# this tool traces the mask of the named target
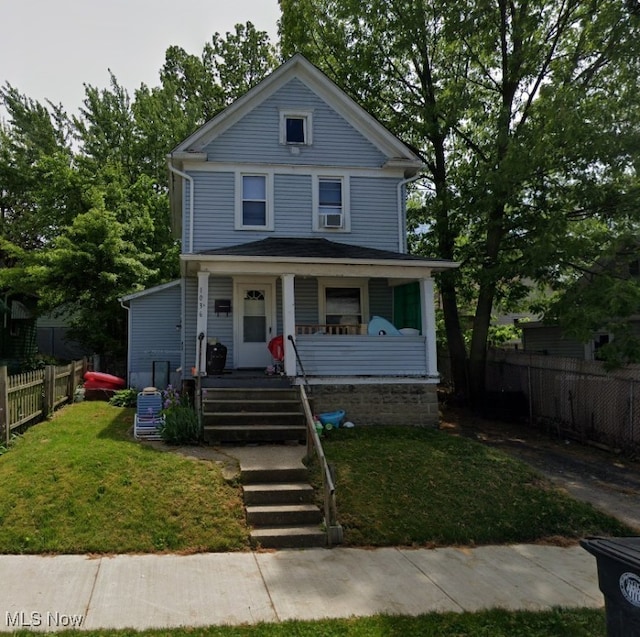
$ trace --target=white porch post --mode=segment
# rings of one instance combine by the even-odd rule
[[[296,360],[294,347],[293,343],[289,340],[289,334],[295,339],[295,307],[294,274],[281,274],[282,284],[283,326],[284,350],[284,371],[287,376],[291,377],[296,375]]]
[[[209,282],[209,272],[198,271],[198,280],[197,316],[196,331],[196,352],[195,356],[197,372],[198,377],[206,372],[206,356],[207,334],[208,312]]]
[[[420,279],[421,317],[421,327],[422,335],[426,337],[427,372],[429,376],[438,376],[437,359],[436,325],[434,291],[434,282],[432,278]]]

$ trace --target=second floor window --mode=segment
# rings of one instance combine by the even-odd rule
[[[267,205],[266,176],[262,175],[244,175],[242,178],[242,226],[263,227],[267,226]]]
[[[339,229],[344,227],[343,181],[339,178],[319,178],[318,183],[318,204],[319,226],[322,228],[332,228]]]

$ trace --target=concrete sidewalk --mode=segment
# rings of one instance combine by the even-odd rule
[[[342,548],[246,553],[215,553],[191,555],[118,555],[109,557],[69,556],[0,556],[0,631],[10,631],[22,628],[51,631],[73,627],[85,629],[160,628],[283,621],[293,619],[362,616],[384,613],[413,615],[434,611],[474,611],[492,607],[538,610],[557,606],[602,608],[604,600],[598,588],[596,560],[579,546],[567,548],[530,545],[513,545],[468,549],[446,548],[432,550],[388,548],[372,550]]]

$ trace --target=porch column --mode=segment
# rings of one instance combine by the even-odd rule
[[[195,354],[196,365],[198,377],[206,373],[206,354],[207,334],[208,312],[209,282],[209,272],[204,272],[200,271],[197,273],[198,279],[198,285],[197,312]]]
[[[289,339],[289,334],[295,339],[295,307],[294,274],[281,274],[282,284],[283,327],[284,349],[284,369],[285,375],[292,377],[296,375],[296,357],[293,343]]]
[[[437,359],[436,324],[434,293],[434,282],[432,278],[420,279],[421,315],[421,331],[426,340],[427,372],[429,376],[438,376]]]

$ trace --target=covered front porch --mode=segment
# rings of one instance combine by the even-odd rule
[[[224,341],[228,350],[227,371],[251,368],[267,368],[275,362],[267,346],[273,338],[281,336],[283,355],[280,368],[292,384],[436,383],[438,379],[436,344],[434,291],[432,274],[458,265],[447,261],[422,259],[410,255],[341,244],[323,239],[278,239],[274,238],[182,257],[183,275],[198,286],[194,293],[196,306],[190,309],[188,294],[185,314],[197,314],[191,333],[185,333],[186,357],[191,358],[198,377],[206,377],[206,343],[215,340]],[[420,291],[412,302],[417,305],[413,329],[395,330],[410,326],[391,323],[399,317],[393,292],[409,283]],[[381,318],[383,327],[390,329],[377,329],[376,319]]]

